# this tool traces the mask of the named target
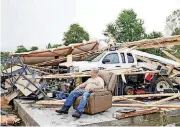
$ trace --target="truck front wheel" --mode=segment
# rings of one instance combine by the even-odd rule
[[[164,92],[164,89],[167,89],[172,88],[172,84],[170,80],[169,79],[165,77],[163,78],[164,77],[159,77],[156,82],[155,84],[156,84],[155,88],[156,92]]]

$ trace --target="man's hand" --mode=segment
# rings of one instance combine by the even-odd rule
[[[87,91],[91,93],[95,90],[91,88]]]
[[[80,89],[78,85],[74,90],[76,90]]]

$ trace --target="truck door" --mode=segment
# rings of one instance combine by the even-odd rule
[[[126,58],[126,56],[124,52],[120,52],[121,63],[121,67],[125,68],[128,67],[129,67],[129,66],[126,61],[127,61]]]
[[[126,67],[129,67],[136,66],[136,62],[132,53],[126,53]]]
[[[120,67],[120,62],[118,53],[110,53],[106,55],[102,60],[102,67],[108,69],[117,68],[115,67]]]

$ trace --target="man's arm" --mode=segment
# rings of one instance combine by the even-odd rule
[[[75,90],[85,88],[87,84],[88,79],[87,81],[79,85],[75,88]]]
[[[83,83],[79,85],[75,88],[75,90],[83,88],[85,88],[86,84],[84,83]]]

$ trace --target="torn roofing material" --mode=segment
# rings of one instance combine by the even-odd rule
[[[12,55],[15,56],[20,56],[23,62],[23,63],[28,64],[35,64],[51,60],[56,59],[63,57],[65,57],[70,54],[74,54],[73,55],[82,53],[90,51],[94,51],[98,50],[98,45],[100,44],[96,41],[90,41],[92,42],[81,43],[74,45],[64,46],[56,48],[44,50],[39,50],[30,52],[16,53]]]

